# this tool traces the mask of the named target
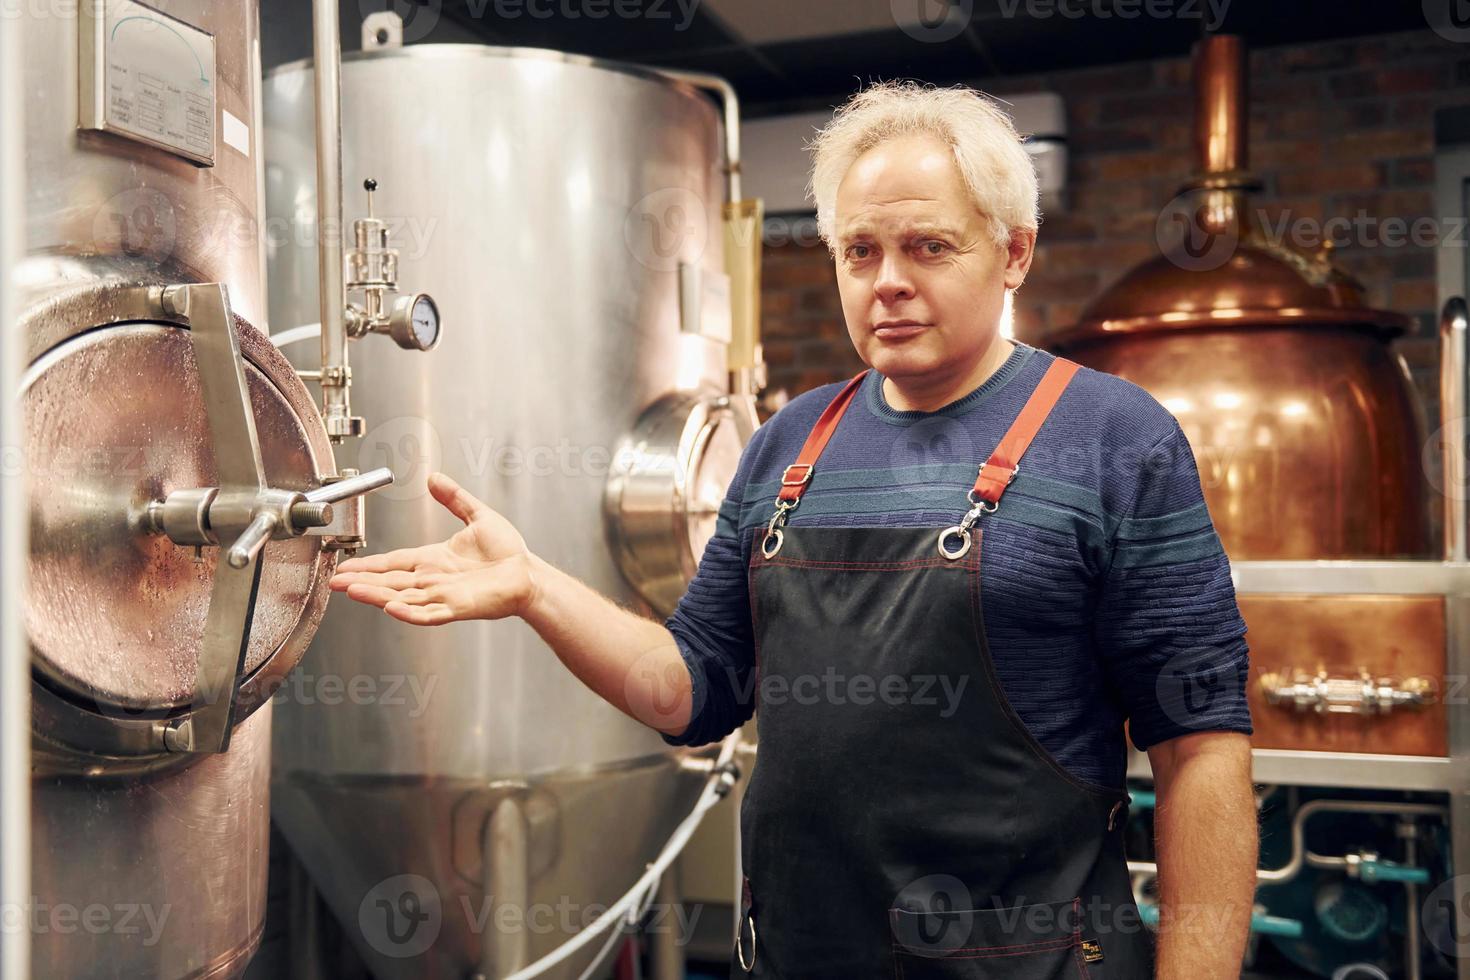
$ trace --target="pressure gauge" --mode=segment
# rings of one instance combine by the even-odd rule
[[[404,349],[426,351],[433,349],[439,341],[441,334],[440,314],[434,301],[428,294],[419,293],[399,298],[394,304],[389,320],[388,332],[394,341]]]

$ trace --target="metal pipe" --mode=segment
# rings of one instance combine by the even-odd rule
[[[713,93],[720,99],[723,110],[728,201],[735,202],[742,200],[741,177],[740,123],[740,111],[738,97],[733,87],[724,78],[712,74],[665,69],[660,69],[661,74]]]
[[[1247,100],[1244,44],[1241,37],[1228,35],[1213,35],[1200,42],[1195,51],[1196,98],[1195,131],[1196,154],[1202,174],[1233,174],[1245,171],[1247,164]]]
[[[1421,980],[1422,970],[1422,958],[1419,933],[1420,926],[1418,885],[1412,882],[1405,882],[1405,968],[1406,980]],[[1401,821],[1399,831],[1404,840],[1404,865],[1414,867],[1417,860],[1416,839],[1419,827],[1411,820]]]
[[[392,469],[385,467],[381,467],[361,474],[347,477],[306,492],[304,495],[308,501],[315,503],[337,503],[392,484],[395,478]]]
[[[341,63],[339,9],[336,0],[313,0],[314,85],[316,116],[316,180],[320,319],[324,326],[320,339],[322,374],[323,419],[334,442],[350,432],[350,408],[343,258],[341,136]]]
[[[19,980],[30,976],[30,930],[24,925],[30,900],[30,655],[22,618],[28,556],[28,525],[24,467],[12,467],[10,475],[0,478],[0,908],[22,911],[22,928],[5,930],[0,939],[0,978]],[[0,406],[0,445],[20,449],[24,431],[17,397],[25,354],[25,341],[18,322],[17,271],[24,248],[25,203],[22,147],[25,139],[22,73],[21,19],[0,16],[0,339],[0,376],[5,398]]]
[[[1299,807],[1292,821],[1292,857],[1286,864],[1276,869],[1257,869],[1257,884],[1280,884],[1294,879],[1309,861],[1319,867],[1335,866],[1332,858],[1310,853],[1305,846],[1305,822],[1312,816],[1320,812],[1347,812],[1388,815],[1404,815],[1433,817],[1444,820],[1448,817],[1447,807],[1431,804],[1392,803],[1368,801],[1316,800]],[[1158,875],[1157,862],[1140,862],[1128,861],[1129,872]]]
[[[1467,529],[1466,486],[1467,342],[1467,308],[1464,298],[1454,297],[1445,304],[1440,319],[1441,374],[1440,380],[1442,485],[1444,490],[1443,548],[1445,560],[1459,562],[1467,561],[1466,533]]]

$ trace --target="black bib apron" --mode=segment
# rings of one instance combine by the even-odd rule
[[[1149,980],[1153,974],[1153,941],[1133,902],[1121,839],[1128,794],[1071,777],[1030,735],[1001,692],[986,639],[980,593],[981,515],[994,511],[1021,455],[1078,366],[1058,358],[979,475],[965,519],[953,528],[785,528],[785,518],[811,480],[814,464],[863,377],[854,378],[818,421],[799,458],[785,473],[776,516],[756,536],[749,572],[756,655],[759,757],[741,808],[743,900],[731,978],[955,980]]]

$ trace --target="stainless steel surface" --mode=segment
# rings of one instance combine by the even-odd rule
[[[379,467],[369,472],[360,474],[345,475],[340,479],[326,483],[320,487],[306,492],[305,496],[308,501],[330,504],[347,501],[351,499],[390,485],[395,481],[392,469],[385,467]]]
[[[713,536],[719,508],[742,451],[759,424],[749,400],[720,395],[675,393],[650,406],[631,433],[614,451],[604,502],[609,541],[625,576],[657,614],[670,615],[692,577],[708,540]]]
[[[23,468],[9,467],[0,476],[0,908],[21,908],[33,893],[30,880],[30,813],[29,730],[30,657],[24,627],[24,595],[30,534],[26,517],[26,476]],[[26,111],[23,89],[20,25],[15,17],[0,18],[0,216],[0,324],[0,393],[17,392],[24,363],[16,274],[22,255],[26,199],[23,153]],[[16,929],[0,934],[0,979],[21,980],[30,976],[30,930]],[[0,445],[21,447],[24,427],[12,400],[0,404]]]
[[[513,522],[536,552],[622,603],[641,606],[608,545],[601,502],[613,455],[647,408],[672,393],[716,394],[727,384],[724,346],[679,329],[678,265],[690,261],[722,273],[721,209],[724,195],[718,111],[695,90],[650,73],[542,51],[422,44],[345,56],[342,66],[344,180],[378,179],[377,214],[394,227],[402,280],[431,293],[455,324],[434,352],[415,358],[380,343],[354,350],[354,404],[374,425],[360,445],[338,448],[343,466],[392,466],[400,481],[374,500],[372,542],[375,552],[443,539],[455,524],[425,493],[426,473],[441,468]],[[485,940],[462,911],[486,906],[481,832],[503,783],[528,783],[526,807],[535,814],[529,893],[533,908],[607,903],[630,885],[697,789],[654,731],[622,715],[582,686],[521,621],[475,622],[427,632],[398,623],[372,608],[340,603],[326,622],[302,677],[394,679],[393,696],[283,706],[277,717],[276,817],[380,977],[461,977],[478,968]],[[268,194],[273,215],[313,214],[311,67],[299,63],[275,71],[267,81]],[[407,872],[431,881],[442,902],[443,926],[432,951],[400,958],[361,926],[357,911],[371,887]],[[316,319],[314,229],[276,246],[271,260],[273,321],[286,326]],[[527,956],[543,956],[567,934],[561,925],[529,933]],[[585,961],[562,964],[569,978]]]
[[[256,4],[177,0],[167,14],[213,36],[217,55],[208,82],[218,109],[214,167],[202,167],[118,133],[79,130],[78,18],[34,5],[2,20],[21,34],[18,84],[5,83],[7,129],[11,92],[24,93],[26,196],[19,326],[5,334],[22,356],[7,361],[25,373],[5,395],[19,402],[25,423],[21,464],[30,482],[27,517],[32,533],[26,611],[32,662],[20,691],[31,698],[31,796],[30,884],[15,909],[32,921],[34,977],[193,978],[238,974],[258,939],[263,915],[269,772],[270,694],[302,652],[321,615],[334,556],[318,537],[271,542],[257,606],[259,646],[236,651],[245,664],[231,752],[204,758],[168,758],[158,732],[168,720],[185,717],[199,692],[195,675],[214,570],[187,549],[147,530],[152,507],[172,490],[218,486],[220,472],[251,462],[214,445],[187,315],[199,315],[198,298],[168,289],[216,282],[228,291],[229,317],[218,285],[210,342],[237,337],[243,362],[229,357],[234,384],[248,386],[265,473],[274,485],[311,490],[334,466],[313,400],[291,367],[257,329],[265,315],[259,219],[258,29]],[[94,929],[98,911],[108,914],[108,928]],[[233,512],[239,501],[210,499]]]
[[[105,978],[117,980],[238,976],[260,941],[266,892],[271,709],[268,705],[238,726],[230,752],[202,758],[194,765],[126,780],[63,774],[37,779],[33,812],[34,874],[25,913],[40,927],[33,930],[35,978]],[[85,915],[105,915],[108,929],[84,928]]]
[[[351,410],[343,255],[341,84],[340,10],[337,0],[312,0],[314,59],[323,69],[314,73],[315,119],[315,174],[316,228],[320,338],[320,382],[322,393],[322,413],[329,435],[335,441],[357,433]]]
[[[78,24],[80,103],[78,109],[78,128],[105,131],[175,154],[204,166],[213,166],[216,160],[217,88],[215,81],[217,51],[212,34],[135,0],[113,0],[104,4],[80,4],[73,8]]]
[[[1470,854],[1470,787],[1461,786],[1450,794],[1452,862],[1457,873],[1447,897],[1458,914],[1455,936],[1470,937]],[[1460,144],[1437,146],[1435,156],[1435,205],[1437,214],[1464,219],[1467,215],[1467,192],[1470,188],[1470,147]],[[1442,307],[1455,297],[1465,297],[1470,283],[1470,259],[1467,250],[1445,240],[1437,250],[1436,269],[1438,300]],[[1470,675],[1470,603],[1462,599],[1447,605],[1448,627],[1451,643],[1448,671],[1459,678]],[[1450,757],[1461,771],[1470,770],[1470,710],[1462,708],[1449,716]],[[1458,418],[1445,412],[1440,419],[1447,435],[1464,432],[1464,411]],[[1457,965],[1457,980],[1470,980],[1470,956],[1462,945]],[[1454,509],[1461,510],[1468,485],[1444,483],[1444,493],[1457,496]],[[1460,442],[1457,447],[1465,453],[1467,444]],[[1465,395],[1461,395],[1458,404],[1465,405]]]
[[[1268,749],[1252,749],[1254,782],[1303,786],[1401,790],[1445,791],[1466,785],[1466,773],[1448,758]],[[1130,778],[1153,779],[1148,755],[1129,748],[1127,773]]]
[[[1470,563],[1429,561],[1231,561],[1231,575],[1237,593],[1287,594],[1357,594],[1470,596]]]

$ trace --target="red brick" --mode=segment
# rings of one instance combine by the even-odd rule
[[[1155,61],[1155,77],[1160,87],[1175,88],[1187,88],[1194,83],[1194,74],[1192,60],[1188,58],[1174,58]]]
[[[1090,184],[1079,181],[1072,188],[1070,193],[1072,208],[1081,213],[1102,216],[1112,211],[1162,207],[1172,196],[1172,192],[1161,193],[1146,183],[1111,185]]]
[[[1263,176],[1272,171],[1294,168],[1319,163],[1322,152],[1322,141],[1318,139],[1293,139],[1278,141],[1253,143],[1248,149],[1249,165],[1252,170]]]
[[[1063,211],[1044,216],[1037,239],[1052,242],[1093,240],[1097,238],[1097,227],[1093,218],[1077,211]]]
[[[1340,99],[1361,98],[1378,94],[1376,73],[1369,70],[1353,70],[1334,75],[1328,78],[1328,89],[1331,97]]]
[[[1327,148],[1327,157],[1341,160],[1364,160],[1426,155],[1434,152],[1432,131],[1427,126],[1423,127],[1347,132],[1333,136]]]
[[[1422,92],[1433,92],[1444,86],[1447,81],[1446,73],[1438,65],[1429,67],[1391,68],[1380,70],[1377,79],[1378,91],[1383,95],[1398,96]]]
[[[1371,163],[1351,163],[1353,164],[1323,166],[1284,172],[1276,175],[1274,181],[1276,193],[1283,195],[1298,195],[1308,193],[1324,194],[1336,191],[1369,190],[1384,186],[1385,178],[1382,166]]]
[[[783,262],[778,264],[763,264],[762,271],[763,289],[783,289],[793,287],[825,285],[835,285],[835,272],[831,261],[824,252],[817,252],[813,250],[800,261]]]
[[[789,291],[769,288],[767,284],[763,282],[761,300],[762,316],[768,316],[786,314],[793,311],[795,304],[795,294]]]
[[[1420,337],[1403,337],[1393,342],[1391,346],[1392,350],[1402,355],[1412,371],[1433,371],[1439,368],[1439,345],[1437,339]]]
[[[1392,165],[1390,172],[1390,184],[1395,187],[1424,187],[1433,185],[1436,172],[1434,158],[1424,157],[1396,160]]]
[[[1434,310],[1437,306],[1437,285],[1433,279],[1394,282],[1390,294],[1390,308],[1399,312],[1412,313]]]
[[[1169,176],[1182,179],[1188,176],[1192,169],[1191,161],[1181,153],[1157,151],[1100,155],[1080,160],[1075,170],[1079,180],[1094,180],[1100,182],[1131,182],[1143,178]]]
[[[1259,50],[1252,53],[1252,70],[1258,72],[1281,70],[1290,73],[1319,72],[1353,67],[1359,64],[1358,52],[1351,43],[1335,42],[1336,43],[1313,44],[1282,49]]]
[[[1096,272],[1061,276],[1053,274],[1043,265],[1034,265],[1026,284],[1016,295],[1018,303],[1022,295],[1028,301],[1038,305],[1054,301],[1072,301],[1089,298],[1100,290],[1100,277]]]

